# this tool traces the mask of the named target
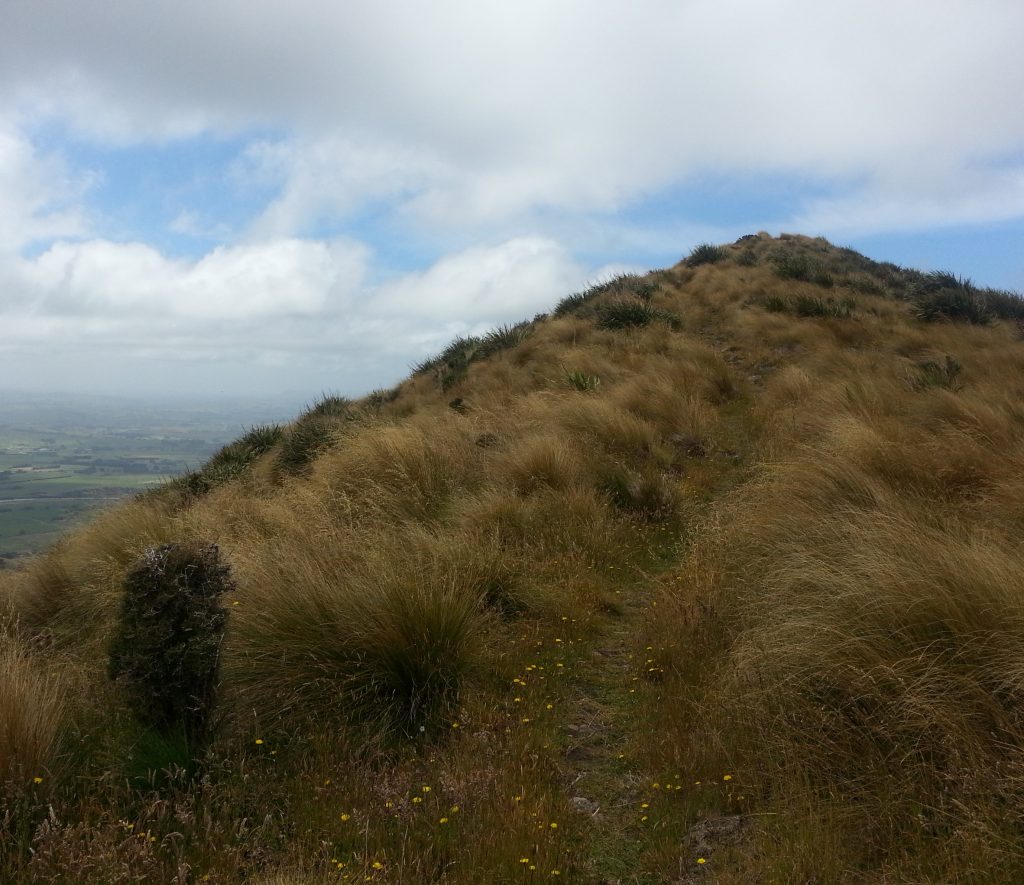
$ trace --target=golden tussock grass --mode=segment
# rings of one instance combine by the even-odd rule
[[[0,789],[46,783],[62,774],[61,744],[66,728],[66,689],[56,673],[50,672],[41,656],[31,654],[15,636],[0,637],[0,670],[4,677],[0,682]]]
[[[906,273],[807,238],[757,238],[726,247],[718,264],[673,268],[584,298],[569,314],[535,322],[525,340],[449,376],[429,371],[404,382],[394,397],[331,424],[330,443],[290,472],[279,468],[280,445],[238,478],[191,496],[151,496],[114,510],[0,583],[3,602],[20,624],[4,638],[0,711],[8,771],[50,768],[66,793],[58,826],[38,802],[2,875],[51,881],[61,869],[126,870],[137,878],[209,874],[212,882],[501,881],[565,873],[565,881],[687,881],[696,859],[687,855],[687,830],[706,818],[743,816],[745,837],[715,850],[708,866],[717,882],[1019,881],[1024,874],[1024,547],[1024,356],[1018,330],[1005,322],[982,327],[914,320]],[[145,750],[103,668],[126,568],[149,546],[186,539],[217,543],[235,578],[221,663],[219,731],[204,763],[203,786],[161,795],[156,763],[147,787],[131,780]],[[616,330],[596,328],[593,309],[604,300],[636,297],[678,319]],[[606,790],[610,802],[594,817],[570,810],[574,790]],[[78,781],[59,765],[62,734],[77,736]],[[674,806],[647,794],[672,770]],[[594,722],[592,757],[568,758]],[[652,818],[613,823],[642,799]],[[61,654],[50,671],[39,649]]]

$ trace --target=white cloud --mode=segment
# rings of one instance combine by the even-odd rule
[[[348,393],[404,375],[410,361],[442,346],[456,334],[519,319],[551,306],[561,295],[582,283],[586,275],[556,242],[526,237],[486,248],[472,248],[442,259],[425,271],[397,277],[380,286],[369,285],[370,254],[364,245],[348,241],[277,240],[216,249],[196,261],[172,260],[146,245],[94,241],[57,244],[38,256],[1,266],[18,278],[19,299],[0,299],[0,318],[6,333],[0,356],[25,365],[45,347],[48,372],[55,365],[129,366],[119,373],[121,385],[175,386],[178,376],[156,377],[154,366],[215,364],[228,376],[247,367],[272,378],[273,391],[291,386],[317,389],[331,373]],[[82,381],[82,375],[69,369],[65,385]]]
[[[155,139],[264,126],[301,134],[287,143],[283,192],[261,221],[275,235],[291,234],[317,212],[344,211],[362,199],[410,197],[425,223],[468,224],[543,208],[583,211],[613,208],[641,194],[707,170],[765,170],[875,178],[918,158],[943,157],[957,167],[1024,145],[1024,121],[1016,102],[1024,87],[1024,57],[1017,45],[1024,30],[1024,6],[1015,0],[936,0],[923,9],[920,0],[864,0],[855,4],[824,4],[816,0],[652,0],[627,5],[611,0],[523,0],[515,4],[448,2],[415,5],[392,0],[278,2],[254,0],[241,6],[229,0],[97,7],[66,0],[7,8],[0,43],[0,89],[18,109],[43,108],[99,139]]]
[[[98,240],[78,243],[60,242],[33,259],[21,261],[19,269],[27,292],[35,294],[36,309],[46,314],[124,317],[179,317],[198,322],[220,319],[259,321],[285,316],[312,316],[326,311],[331,298],[346,298],[361,285],[367,255],[364,246],[341,241],[326,243],[291,240],[276,240],[253,245],[218,248],[195,262],[168,259],[147,244],[122,244]]]
[[[375,296],[373,305],[375,313],[386,316],[406,316],[438,322],[457,320],[470,324],[516,321],[549,307],[584,277],[584,273],[559,244],[548,239],[531,237],[515,239],[494,247],[474,247],[442,259],[424,272],[410,274],[383,286]]]
[[[620,210],[707,176],[794,176],[841,196],[807,201],[794,217],[758,219],[765,226],[859,233],[1024,216],[1024,117],[1017,106],[1024,91],[1024,5],[1018,0],[863,0],[845,5],[809,0],[521,0],[517,2],[334,0],[184,0],[174,3],[6,3],[0,35],[0,316],[5,332],[0,352],[36,353],[33,372],[92,359],[127,373],[129,365],[219,366],[239,384],[286,369],[304,386],[330,369],[352,384],[402,372],[407,361],[458,333],[531,315],[592,278],[578,256],[676,249],[719,236],[714,214],[686,204],[647,222]],[[42,149],[44,131],[52,144],[68,133],[95,145],[186,146],[196,134],[251,138],[233,172],[240,193],[271,194],[246,219],[218,217],[214,187],[199,206],[168,198],[154,230],[223,241],[203,256],[177,257],[127,226],[119,243],[90,223],[89,187],[96,173],[72,148]],[[404,254],[440,256],[419,272],[396,274],[382,229],[414,240]],[[358,224],[368,216],[380,221],[372,253]],[[352,231],[352,238],[322,239],[324,229]]]
[[[25,246],[41,239],[78,234],[85,226],[84,214],[76,202],[88,185],[88,178],[74,179],[63,160],[57,155],[41,156],[26,137],[0,124],[0,254],[15,252]]]

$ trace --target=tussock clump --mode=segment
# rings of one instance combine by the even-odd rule
[[[61,746],[66,728],[66,693],[49,665],[29,651],[20,640],[13,636],[0,636],[0,717],[0,796],[10,789],[19,790],[27,787],[37,778],[47,781],[57,775],[61,767]]]
[[[246,604],[237,613],[238,624],[225,657],[225,675],[241,710],[255,710],[268,729],[284,728],[282,721],[361,725],[414,733],[418,726],[452,714],[463,676],[472,664],[483,619],[482,596],[486,591],[473,576],[456,570],[439,569],[381,539],[366,554],[333,558],[328,550],[314,561],[281,548],[276,556],[263,560],[245,588]],[[304,588],[301,595],[290,592],[297,583]]]

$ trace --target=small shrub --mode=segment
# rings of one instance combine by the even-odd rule
[[[193,487],[205,486],[206,490],[236,477],[245,472],[253,462],[280,442],[285,434],[283,430],[278,424],[254,426],[239,439],[225,446],[212,456],[200,471],[201,479],[193,482]]]
[[[746,267],[756,266],[759,262],[756,252],[750,249],[747,249],[739,253],[736,260],[738,265]]]
[[[485,357],[501,351],[512,348],[526,340],[532,332],[533,328],[531,322],[523,322],[513,325],[502,325],[484,335],[478,348],[479,356]]]
[[[346,418],[350,416],[353,410],[353,402],[345,397],[337,395],[329,395],[325,394],[304,413],[302,417],[312,416],[323,417],[333,417]]]
[[[945,319],[983,325],[999,318],[1018,322],[1024,319],[1024,299],[1015,293],[999,290],[977,288],[968,278],[959,278],[949,272],[935,272],[917,279],[910,287],[909,298],[916,306],[916,314],[921,320],[932,321]]]
[[[601,487],[615,506],[624,512],[651,522],[667,519],[677,512],[679,505],[679,498],[677,490],[663,474],[649,470],[638,472],[619,467],[606,473],[601,482]]]
[[[287,474],[298,474],[314,461],[316,457],[328,448],[334,440],[339,424],[330,418],[323,416],[306,416],[296,422],[286,435],[275,462],[275,468]]]
[[[642,327],[656,321],[665,321],[676,331],[681,327],[681,321],[677,315],[655,309],[645,302],[636,300],[616,300],[599,305],[595,310],[598,328],[609,330],[619,330],[632,327]]]
[[[838,301],[830,297],[825,299],[804,295],[800,295],[789,299],[778,296],[768,296],[762,304],[767,311],[777,313],[791,313],[798,317],[805,318],[817,317],[826,318],[848,319],[852,316],[856,303],[850,299],[843,299]]]
[[[600,378],[596,375],[588,375],[578,370],[572,372],[566,371],[565,374],[567,382],[573,389],[580,391],[592,391],[597,390],[600,384]]]
[[[688,267],[695,267],[706,264],[712,264],[723,260],[727,257],[725,250],[718,246],[708,243],[703,243],[696,246],[687,258],[686,263]]]
[[[554,311],[554,316],[564,316],[578,311],[591,301],[601,296],[617,296],[621,298],[635,298],[641,301],[649,301],[657,290],[657,284],[634,274],[624,274],[593,286],[584,292],[570,295],[560,301]]]
[[[792,308],[795,315],[799,317],[825,317],[845,319],[851,317],[854,303],[848,300],[837,301],[831,298],[825,299],[802,295],[798,295],[794,300]]]
[[[400,395],[400,387],[398,386],[388,389],[381,388],[373,391],[365,398],[365,403],[368,408],[374,409],[379,408],[386,404],[394,401]]]
[[[925,321],[950,320],[967,322],[973,324],[986,324],[992,321],[993,317],[982,294],[969,279],[959,278],[949,272],[935,272],[927,275],[912,287],[909,298],[916,304],[916,316]]]
[[[561,299],[555,307],[553,312],[556,317],[564,316],[575,312],[588,301],[586,293],[573,293]]]
[[[210,735],[221,649],[227,618],[221,597],[234,588],[227,565],[222,563],[217,546],[168,544],[148,550],[126,575],[122,604],[109,656],[108,675],[124,687],[132,714],[142,726],[165,738],[183,737],[191,748],[201,747]]]
[[[301,415],[284,435],[280,450],[275,461],[275,467],[286,474],[296,474],[301,472],[332,444],[340,427],[345,423],[356,419],[359,415],[351,401],[344,397],[333,395],[325,395]]]
[[[821,262],[801,255],[787,254],[778,255],[773,259],[776,274],[784,279],[789,279],[810,282],[830,289],[834,284],[834,279]]]
[[[474,360],[486,355],[483,339],[473,336],[458,336],[436,357],[422,361],[413,367],[413,374],[424,374],[433,373],[442,391],[446,391],[464,377],[469,366]]]
[[[916,376],[911,381],[912,386],[916,391],[936,387],[956,392],[962,389],[963,385],[960,379],[962,368],[961,364],[950,355],[946,355],[944,362],[926,361],[918,364]]]

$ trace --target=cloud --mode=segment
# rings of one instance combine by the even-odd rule
[[[318,241],[286,239],[219,248],[194,261],[170,259],[147,245],[103,241],[61,242],[37,256],[0,267],[17,279],[18,298],[0,298],[0,319],[6,331],[0,355],[21,360],[46,349],[48,363],[70,366],[78,360],[97,370],[104,365],[124,366],[120,383],[174,387],[180,377],[157,378],[153,367],[179,364],[214,365],[229,377],[250,366],[274,391],[290,387],[318,388],[332,372],[349,392],[404,375],[412,360],[444,345],[454,335],[516,320],[547,308],[565,292],[582,284],[587,275],[556,242],[535,238],[523,238],[449,255],[424,271],[394,277],[384,284],[372,285],[372,255],[364,245],[347,240]],[[82,379],[69,369],[72,384]]]
[[[585,277],[584,272],[555,241],[543,238],[529,237],[515,239],[494,247],[475,247],[443,258],[423,272],[409,274],[381,287],[374,297],[374,312],[387,316],[406,316],[438,322],[458,319],[470,325],[485,322],[493,324],[521,320],[525,315],[546,309]]]
[[[808,0],[693,0],[650,0],[629,6],[609,0],[525,0],[512,6],[443,2],[414,6],[394,0],[280,3],[254,0],[241,6],[228,0],[96,7],[66,0],[8,8],[0,44],[0,85],[13,107],[45,109],[97,140],[165,139],[265,126],[293,133],[279,157],[284,190],[261,219],[261,231],[291,235],[319,212],[345,211],[362,201],[384,198],[409,202],[423,224],[471,225],[539,210],[610,211],[665,185],[710,171],[767,170],[871,180],[916,159],[943,156],[957,167],[1022,146],[1024,126],[1015,102],[1024,87],[1024,60],[1016,40],[1024,30],[1024,6],[1012,0],[936,0],[924,12],[918,0],[870,0],[845,6]]]
[[[208,320],[262,321],[287,316],[314,316],[327,310],[330,298],[343,299],[361,284],[366,261],[366,249],[358,244],[339,241],[330,243],[283,240],[216,249],[195,262],[168,259],[149,245],[134,243],[123,244],[98,240],[78,243],[59,242],[40,255],[19,265],[26,292],[33,293],[34,308],[45,314],[121,317],[177,317],[197,322]]]
[[[84,212],[77,202],[88,187],[88,176],[75,177],[59,154],[41,155],[26,137],[0,124],[0,254],[16,252],[25,246],[51,237],[74,235],[84,230],[87,224]]]
[[[74,365],[89,361],[142,382],[148,365],[164,365],[170,383],[206,366],[239,384],[279,382],[282,373],[304,386],[331,372],[352,386],[402,374],[409,362],[455,335],[526,317],[592,278],[594,264],[666,255],[703,239],[726,239],[735,214],[715,213],[713,181],[795,182],[783,213],[762,201],[739,232],[759,227],[862,233],[1024,217],[1024,118],[1017,105],[1024,88],[1024,5],[1016,0],[868,0],[844,5],[808,0],[571,0],[500,3],[301,0],[182,0],[176,3],[7,3],[0,35],[0,317],[6,331],[0,351],[21,358],[0,369],[84,376]],[[225,189],[184,180],[214,153]]]

